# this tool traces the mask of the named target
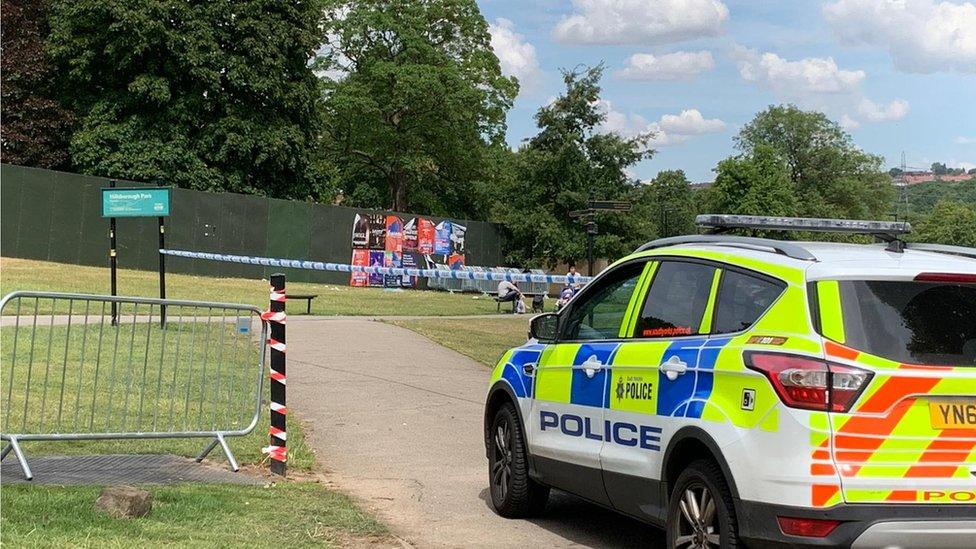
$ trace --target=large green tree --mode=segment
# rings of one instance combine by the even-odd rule
[[[856,147],[850,135],[820,112],[802,110],[792,105],[769,106],[743,128],[735,139],[736,146],[747,157],[755,156],[758,147],[769,147],[783,162],[796,199],[794,215],[818,217],[866,218],[883,218],[889,215],[894,192],[888,175],[883,172],[881,157],[869,154]]]
[[[750,152],[729,158],[719,163],[715,182],[706,192],[706,209],[713,213],[748,215],[792,216],[797,215],[798,198],[788,176],[787,166],[775,149],[767,145],[759,145]]]
[[[68,150],[68,141],[74,116],[57,99],[52,84],[55,72],[44,50],[44,39],[48,31],[47,18],[50,0],[6,0],[3,5],[3,24],[0,28],[2,47],[0,51],[0,72],[2,95],[0,99],[0,118],[2,125],[0,132],[0,148],[4,162],[27,166],[56,169],[67,169],[70,165]]]
[[[189,2],[178,0],[56,0],[51,10],[50,52],[60,67],[65,100],[79,117],[79,126],[71,140],[72,163],[84,173],[169,183],[197,189],[264,194],[284,198],[331,198],[331,193],[322,187],[324,168],[314,155],[319,139],[318,82],[308,64],[320,42],[321,1],[271,2],[264,0]]]
[[[633,250],[634,245],[653,235],[652,208],[640,200],[643,193],[639,183],[627,176],[627,168],[654,153],[647,146],[650,135],[630,137],[599,131],[606,115],[599,103],[601,89],[599,83],[603,70],[603,65],[578,71],[564,71],[565,92],[548,105],[541,108],[535,117],[540,132],[518,151],[514,176],[498,188],[495,216],[508,230],[508,261],[518,265],[553,265],[558,262],[578,262],[586,257],[586,232],[579,220],[570,218],[569,212],[585,208],[590,199],[627,200],[636,202],[638,207],[630,214],[609,213],[597,215],[599,234],[595,239],[595,257],[615,258]]]
[[[658,173],[656,177],[644,187],[648,205],[652,209],[657,209],[656,216],[652,215],[652,219],[657,219],[659,236],[664,237],[687,234],[694,234],[696,230],[694,218],[697,212],[694,195],[684,171],[680,170],[665,170]]]
[[[413,209],[449,215],[477,215],[484,207],[485,182],[493,177],[499,147],[504,147],[505,115],[518,91],[516,80],[502,76],[499,63],[491,48],[488,27],[474,0],[384,0],[370,1],[328,0],[323,36],[326,43],[318,63],[324,83],[327,142],[333,160],[340,169],[350,204],[407,211]]]
[[[943,200],[938,202],[928,215],[921,222],[916,225],[912,240],[924,242],[963,246],[976,247],[976,205],[955,201]]]

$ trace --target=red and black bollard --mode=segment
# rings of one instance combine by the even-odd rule
[[[277,475],[285,476],[287,456],[286,441],[286,338],[285,334],[286,306],[285,274],[273,274],[271,277],[270,310],[262,315],[262,319],[270,321],[270,335],[267,343],[270,348],[270,446],[263,449],[271,459],[270,470]]]

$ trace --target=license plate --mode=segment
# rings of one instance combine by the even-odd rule
[[[976,401],[964,400],[944,400],[942,401],[929,401],[929,407],[931,424],[933,429],[961,429],[976,428]]]

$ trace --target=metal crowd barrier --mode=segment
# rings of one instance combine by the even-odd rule
[[[247,435],[256,425],[260,416],[268,325],[257,307],[233,304],[45,292],[13,292],[0,300],[0,354],[0,439],[7,441],[0,460],[13,450],[28,480],[33,476],[21,446],[22,442],[106,439],[151,439],[196,437],[212,439],[196,459],[200,461],[219,444],[234,472],[239,468],[225,437]],[[166,311],[164,323],[160,314],[162,306]]]

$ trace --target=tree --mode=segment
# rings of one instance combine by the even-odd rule
[[[896,167],[892,167],[888,172],[891,177],[896,177],[904,174],[904,171],[901,169]]]
[[[74,117],[56,98],[51,85],[55,74],[44,49],[44,38],[48,32],[47,18],[50,5],[49,0],[8,0],[3,4],[2,46],[0,52],[2,83],[2,99],[0,103],[0,118],[2,122],[0,145],[4,162],[27,166],[54,169],[67,169],[70,165],[68,150],[68,141]]]
[[[196,189],[263,194],[283,198],[333,198],[324,178],[327,168],[314,155],[320,134],[318,82],[308,64],[319,43],[318,27],[322,17],[320,0],[274,3],[258,0],[227,2],[57,0],[51,8],[50,52],[62,71],[63,98],[79,117],[80,125],[70,141],[73,164],[85,173],[168,183]]]
[[[784,162],[797,202],[797,215],[819,217],[860,218],[878,218],[887,216],[894,193],[889,178],[882,170],[882,157],[866,153],[855,146],[850,136],[820,112],[803,111],[792,105],[772,106],[761,112],[743,128],[735,140],[738,149],[749,156],[760,146],[769,147]]]
[[[767,145],[758,145],[749,153],[729,158],[720,162],[716,170],[717,174],[715,183],[706,191],[706,203],[711,212],[745,215],[798,216],[799,203],[794,187],[789,179],[787,167],[777,150]]]
[[[696,233],[696,228],[694,221],[696,210],[692,191],[688,180],[683,170],[666,170],[660,172],[645,188],[650,203],[657,208],[658,229],[656,232],[662,237]]]
[[[559,262],[576,262],[586,257],[586,233],[582,224],[568,215],[571,211],[584,209],[590,199],[627,200],[638,203],[631,214],[614,213],[598,214],[596,220],[599,229],[594,248],[596,257],[616,258],[631,251],[654,233],[651,215],[658,212],[640,198],[644,192],[638,183],[627,176],[626,169],[654,153],[647,146],[650,134],[626,138],[614,133],[602,133],[597,129],[607,114],[599,107],[600,90],[599,82],[604,68],[600,66],[575,71],[563,71],[565,92],[548,105],[540,108],[535,117],[540,132],[517,152],[515,173],[495,194],[498,199],[494,213],[495,218],[503,223],[508,234],[507,257],[512,264],[552,266]]]
[[[943,200],[938,202],[926,218],[916,226],[913,236],[913,240],[931,243],[976,247],[976,206],[949,200]]]
[[[351,204],[407,211],[416,206],[430,213],[463,214],[478,209],[479,185],[492,173],[493,148],[504,147],[505,117],[518,91],[516,80],[502,76],[497,58],[491,48],[488,27],[474,0],[433,0],[429,1],[383,0],[372,2],[329,0],[324,32],[327,48],[317,64],[324,77],[327,142],[332,157],[343,174]]]
[[[945,175],[948,171],[945,163],[935,162],[931,164],[931,172],[935,175]]]

